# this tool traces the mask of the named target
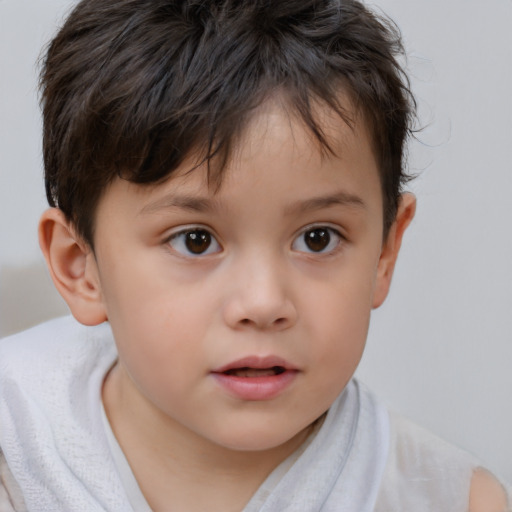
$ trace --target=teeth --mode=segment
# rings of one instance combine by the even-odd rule
[[[275,367],[263,369],[257,369],[245,367],[244,368],[240,368],[228,370],[226,374],[235,376],[240,377],[245,377],[249,378],[271,376],[278,375],[284,372],[286,370],[281,367]]]

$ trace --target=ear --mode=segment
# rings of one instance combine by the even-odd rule
[[[97,266],[94,254],[90,246],[79,237],[71,224],[59,208],[51,208],[43,213],[39,225],[39,243],[55,286],[68,305],[74,317],[81,323],[85,325],[97,325],[107,320],[106,311],[103,303]]]
[[[401,195],[396,217],[384,242],[378,265],[375,288],[372,307],[377,308],[383,303],[388,294],[395,265],[401,245],[403,235],[413,218],[416,210],[416,200],[414,194],[406,193]]]

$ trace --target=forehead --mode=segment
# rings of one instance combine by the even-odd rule
[[[199,153],[192,155],[168,180],[198,173],[202,174],[212,193],[218,192],[226,181],[243,179],[243,169],[250,167],[265,154],[265,158],[284,161],[288,160],[291,165],[315,167],[330,159],[343,161],[345,166],[356,169],[361,166],[378,169],[371,132],[362,111],[356,111],[347,94],[340,95],[340,103],[343,107],[345,118],[323,103],[317,103],[313,109],[319,132],[315,133],[314,129],[306,124],[300,113],[296,112],[284,93],[271,97],[254,111],[243,131],[234,138],[228,161],[221,164],[213,158],[206,166]],[[322,181],[323,176],[318,173],[317,180]],[[220,176],[218,182],[215,176]]]
[[[243,132],[237,139],[219,182],[212,181],[207,164],[196,154],[189,157],[165,182],[153,185],[141,185],[125,182],[123,188],[128,194],[131,205],[143,214],[159,212],[171,206],[176,206],[203,211],[223,203],[226,207],[230,201],[259,187],[263,182],[267,192],[265,203],[280,203],[283,209],[292,210],[293,204],[304,204],[308,201],[321,204],[317,199],[327,196],[341,198],[343,203],[355,206],[359,203],[381,210],[382,202],[378,169],[367,127],[361,115],[348,110],[352,121],[350,126],[335,112],[326,107],[316,107],[317,120],[330,150],[320,144],[318,139],[297,115],[292,114],[280,98],[273,98],[257,109]],[[212,165],[215,172],[215,160]],[[244,205],[237,204],[238,209]]]

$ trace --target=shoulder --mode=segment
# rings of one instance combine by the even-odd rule
[[[409,469],[416,468],[419,472],[435,468],[436,474],[442,468],[448,473],[459,473],[464,472],[468,479],[472,473],[472,469],[478,465],[477,459],[465,451],[445,441],[426,429],[399,415],[390,412],[391,449],[396,453],[392,454],[397,458],[397,463]]]
[[[70,489],[78,489],[75,482],[80,482],[80,504],[74,510],[97,510],[89,506],[94,498],[89,490],[100,493],[106,504],[112,496],[123,496],[116,474],[112,468],[101,417],[101,388],[105,375],[117,357],[109,324],[85,328],[69,316],[51,321],[21,333],[0,340],[0,451],[6,457],[0,457],[0,498],[14,504],[20,488],[25,492],[25,500],[29,510],[71,510],[63,504],[70,501]],[[0,499],[0,511],[11,510],[4,505]],[[16,512],[25,510],[18,506],[13,506]],[[60,509],[55,503],[62,503]]]
[[[59,412],[59,407],[69,402],[73,396],[77,399],[77,394],[84,400],[90,386],[95,387],[115,361],[117,354],[109,325],[105,324],[95,327],[85,327],[71,317],[63,317],[45,323],[28,330],[0,340],[0,417],[2,428],[10,421],[18,420],[21,404],[30,405],[33,413],[41,414],[44,408],[49,419]]]
[[[65,338],[75,337],[78,330],[78,325],[72,317],[67,316],[48,321],[4,338],[0,340],[0,355],[16,359],[18,355],[23,356],[31,354],[37,351],[43,353],[54,349],[58,351],[64,343]]]
[[[435,510],[439,512],[504,512],[508,510],[506,492],[498,481],[489,473],[481,468],[477,459],[463,450],[446,442],[430,432],[395,414],[390,414],[390,440],[388,460],[381,486],[377,510],[385,512],[404,509],[404,505],[418,512]]]
[[[510,510],[506,491],[499,481],[489,472],[483,468],[479,468],[474,471],[471,481],[469,504],[469,512],[506,512]]]
[[[6,337],[0,340],[0,350],[2,353],[11,352],[14,356],[16,352],[24,352],[44,347],[45,350],[52,350],[55,346],[55,350],[59,350],[65,345],[69,345],[69,340],[78,340],[83,339],[87,328],[78,323],[72,316],[63,316],[42,323],[28,329]]]
[[[22,332],[13,335],[0,340],[0,376],[5,376],[12,372],[18,374],[20,367],[30,366],[35,369],[43,369],[47,365],[55,366],[59,361],[68,363],[75,358],[81,359],[85,356],[98,357],[112,353],[114,347],[112,335],[108,324],[104,324],[94,327],[87,327],[80,324],[71,316],[67,316],[48,321]]]

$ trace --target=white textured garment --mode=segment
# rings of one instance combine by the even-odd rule
[[[5,458],[0,454],[0,512],[130,512],[134,510],[124,486],[125,478],[112,454],[101,412],[101,387],[104,377],[116,359],[116,352],[108,323],[94,328],[80,326],[71,317],[55,320],[0,341],[0,446]],[[476,464],[472,458],[413,425],[389,414],[373,396],[355,381],[351,382],[330,409],[322,425],[299,454],[294,454],[271,474],[252,498],[244,512],[395,512],[399,511],[430,512],[467,512],[470,480]]]
[[[108,445],[104,435],[99,405],[101,388],[104,377],[117,356],[108,324],[86,329],[68,316],[44,324],[0,341],[0,448],[3,452],[10,471],[21,490],[28,512],[118,512],[131,510],[118,475],[113,471]]]

